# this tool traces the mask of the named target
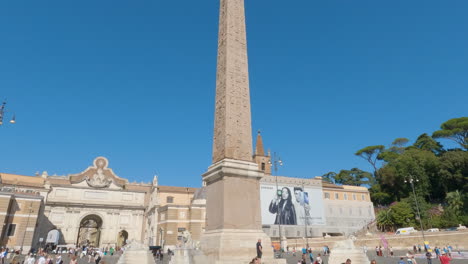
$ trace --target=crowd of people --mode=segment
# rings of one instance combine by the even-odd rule
[[[419,257],[426,258],[428,264],[432,264],[432,258],[438,258],[441,264],[450,264],[452,257],[453,247],[449,245],[441,248],[437,246],[432,250],[427,246],[424,247],[424,253],[421,246],[413,245],[413,251],[408,251],[406,257],[402,255],[397,263],[395,260],[395,264],[418,264],[416,260],[415,255],[419,253]],[[330,248],[327,246],[323,246],[321,251],[315,258],[311,247],[305,247],[300,250],[301,254],[301,257],[296,264],[304,264],[308,263],[317,264],[325,264],[325,262],[322,258],[322,254],[325,256],[330,255]],[[394,252],[392,246],[381,247],[383,246],[375,246],[375,257],[394,257]],[[250,264],[258,264],[262,263],[261,261],[263,253],[263,249],[260,238],[256,244],[257,256],[250,261]],[[363,246],[363,253],[367,256],[367,246]],[[351,259],[348,259],[341,264],[351,264]],[[372,259],[369,264],[377,264],[377,259]],[[296,248],[292,247],[293,256],[296,256]],[[286,252],[290,252],[288,247],[286,247]]]
[[[40,248],[37,252],[33,249],[23,258],[19,250],[10,252],[9,248],[0,248],[0,264],[73,264],[77,264],[79,259],[85,259],[86,262],[90,264],[107,264],[103,260],[103,256],[108,255],[112,256],[115,254],[121,254],[125,248],[104,247],[106,248],[96,248],[89,246],[85,246],[74,248],[64,248],[56,247],[54,248],[48,245],[44,248]],[[63,254],[68,256],[66,263],[62,258]]]

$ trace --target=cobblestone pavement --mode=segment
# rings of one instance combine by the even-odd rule
[[[400,256],[405,256],[406,251],[397,250],[394,257],[380,257],[376,256],[374,252],[368,252],[369,261],[375,259],[377,262],[377,264],[397,264]],[[462,252],[461,256],[455,253],[454,254],[454,258],[451,262],[451,264],[468,264],[468,252]],[[283,256],[287,261],[288,264],[296,264],[301,258],[301,253],[294,254],[290,252],[291,253],[284,253]],[[102,261],[105,261],[105,264],[116,264],[118,260],[119,256],[104,256]],[[418,264],[425,264],[428,262],[422,254],[417,254],[416,257]],[[162,261],[156,259],[156,264],[168,264],[169,260],[166,253]],[[86,257],[79,260],[78,264],[95,264],[95,261],[88,262],[88,258]],[[63,254],[62,259],[64,260],[64,264],[69,264],[69,259],[67,254]],[[439,259],[432,259],[432,264],[440,264]],[[322,256],[325,262],[323,263],[328,264],[328,256]],[[314,257],[318,256],[319,251],[313,251]],[[10,257],[4,264],[11,264],[11,259]],[[307,264],[311,263],[309,259],[307,259]],[[406,260],[406,257],[403,259]],[[345,262],[345,259],[342,261]]]
[[[369,260],[375,259],[377,262],[377,264],[397,264],[401,256],[405,256],[404,259],[406,263],[406,255],[407,251],[402,251],[398,250],[394,252],[394,257],[379,257],[375,255],[375,253],[368,251],[368,256]],[[287,264],[296,264],[301,258],[301,253],[296,253],[296,257],[291,253],[286,254]],[[452,259],[451,264],[468,264],[468,252],[462,252],[464,259],[456,259]],[[427,262],[426,257],[419,253],[416,257],[416,261],[420,264],[426,264]],[[440,260],[433,258],[432,260],[432,264],[440,264]],[[325,260],[325,264],[328,264],[328,256],[321,257]],[[314,258],[318,255],[319,251],[313,251]],[[310,260],[307,259],[307,263],[310,264]],[[345,258],[343,264],[346,260]],[[457,256],[458,258],[458,253]]]

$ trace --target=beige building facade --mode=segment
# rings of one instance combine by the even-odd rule
[[[82,172],[66,176],[50,176],[45,172],[40,175],[28,176],[0,173],[0,219],[2,223],[0,240],[1,246],[27,251],[51,243],[70,246],[89,245],[99,247],[122,246],[128,240],[137,240],[151,246],[177,247],[188,233],[193,241],[199,241],[206,228],[206,188],[197,188],[166,186],[159,185],[156,175],[150,183],[131,183],[115,174],[104,157],[98,157]],[[375,218],[374,211],[368,190],[364,187],[335,185],[323,181],[318,177],[311,179],[304,179],[271,175],[270,155],[264,153],[262,144],[257,143],[254,158],[258,165],[258,169],[266,173],[260,182],[260,195],[262,226],[263,231],[272,238],[285,237],[315,237],[327,234],[349,234],[364,227]],[[278,213],[272,209],[272,201],[278,191],[289,192],[294,209],[296,219],[294,223],[282,223],[280,232],[279,224],[275,223]],[[57,239],[50,235],[55,231],[59,234]],[[256,140],[261,143],[260,133]]]
[[[11,248],[27,250],[44,246],[50,243],[57,245],[71,246],[118,247],[123,245],[129,240],[141,241],[150,246],[159,245],[176,246],[180,237],[176,230],[193,231],[193,239],[198,239],[204,227],[204,201],[193,200],[197,189],[180,187],[159,186],[156,175],[151,183],[131,183],[117,176],[109,166],[108,159],[98,156],[90,167],[79,173],[66,176],[49,176],[45,171],[42,175],[26,176],[0,173],[1,186],[0,193],[0,219],[3,223],[1,234],[1,245]],[[167,216],[166,220],[160,220],[160,212]]]

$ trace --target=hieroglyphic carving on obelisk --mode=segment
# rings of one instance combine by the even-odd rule
[[[248,68],[246,33],[245,21],[244,0],[221,0],[220,11],[217,65],[216,93],[214,135],[213,146],[213,164],[225,158],[246,161],[252,161],[252,145],[251,120]]]

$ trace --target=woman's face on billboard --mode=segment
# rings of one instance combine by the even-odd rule
[[[288,199],[289,195],[288,189],[287,188],[283,188],[282,191],[282,199],[286,199],[284,200]]]

